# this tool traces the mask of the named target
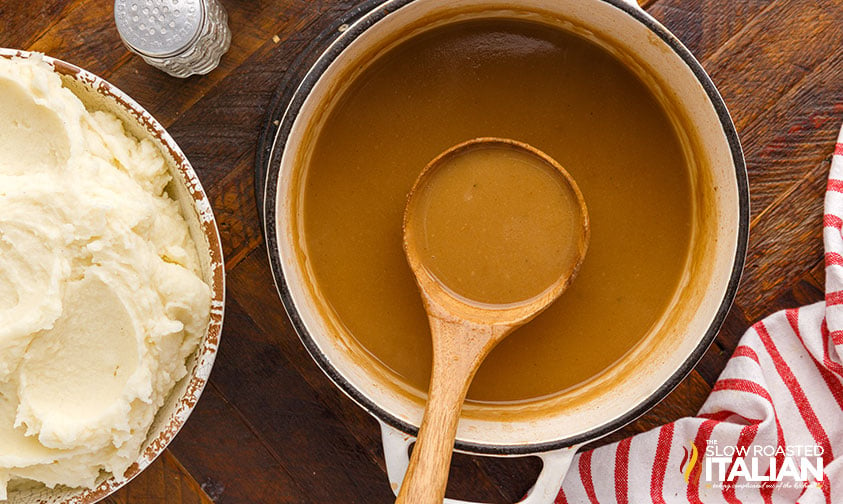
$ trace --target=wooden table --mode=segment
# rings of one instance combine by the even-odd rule
[[[122,88],[160,120],[192,161],[214,205],[227,258],[228,286],[224,336],[211,381],[190,420],[162,458],[108,502],[159,503],[391,502],[376,422],[337,390],[315,365],[294,334],[274,290],[259,225],[253,187],[256,147],[268,105],[288,66],[316,35],[330,26],[356,3],[350,0],[222,0],[230,16],[233,44],[218,69],[207,76],[178,80],[158,72],[127,51],[117,36],[109,0],[0,1],[0,46],[41,51],[89,69]],[[695,371],[665,400],[642,418],[601,443],[646,430],[697,411],[743,332],[755,320],[774,311],[823,299],[822,228],[823,194],[835,137],[843,119],[843,0],[651,0],[645,8],[683,40],[710,73],[730,109],[742,141],[750,177],[752,213],[750,247],[738,297],[719,336]],[[531,485],[540,465],[535,459],[497,460],[456,456],[448,495],[497,502],[514,502]]]

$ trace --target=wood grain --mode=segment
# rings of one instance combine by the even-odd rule
[[[283,454],[285,459],[295,461],[298,454],[294,447],[276,451],[269,449],[256,433],[250,421],[211,383],[204,393],[190,419],[169,448],[214,502],[223,503],[239,502],[282,503],[313,502],[292,475],[286,472],[279,462],[278,453]]]
[[[0,3],[0,46],[39,50],[87,68],[107,78],[150,110],[169,130],[195,166],[215,208],[226,253],[230,302],[221,350],[210,384],[192,417],[164,456],[108,502],[191,502],[246,503],[303,502],[391,502],[377,422],[340,392],[321,372],[299,342],[274,291],[257,217],[253,170],[257,141],[270,103],[289,66],[299,57],[305,62],[315,57],[305,49],[319,33],[334,26],[358,3],[350,0],[222,0],[231,17],[232,48],[210,75],[178,81],[150,67],[120,45],[108,0],[66,0]],[[696,412],[744,331],[764,314],[822,299],[824,273],[820,225],[824,184],[836,131],[843,120],[843,52],[843,3],[838,0],[795,2],[787,0],[650,0],[643,2],[651,14],[674,32],[700,59],[725,98],[743,141],[750,179],[752,226],[747,265],[735,304],[717,338],[693,373],[659,405],[624,429],[593,445],[608,443]],[[532,485],[540,466],[536,459],[505,460],[457,455],[452,464],[448,496],[495,502],[514,502]]]
[[[213,502],[200,486],[174,456],[170,451],[166,451],[128,486],[105,500],[106,504],[135,504],[148,503],[189,504],[209,504]]]
[[[68,10],[77,6],[77,2],[41,2],[28,8],[22,8],[14,2],[1,2],[0,7],[0,47],[19,48],[29,48],[38,37],[56,23],[65,18]]]
[[[381,502],[390,497],[390,489],[381,476],[379,461],[358,446],[348,426],[339,420],[332,410],[322,403],[313,389],[300,379],[270,334],[260,330],[234,300],[229,303],[227,315],[233,322],[223,338],[230,337],[220,350],[220,362],[214,367],[213,384],[249,422],[251,427],[262,443],[284,469],[314,502],[329,502],[335,495],[336,489],[342,488],[349,501],[364,502]],[[295,450],[294,454],[284,453],[291,448]]]

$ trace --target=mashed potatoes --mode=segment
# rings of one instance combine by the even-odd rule
[[[164,160],[151,142],[130,137],[117,117],[103,112],[90,113],[47,64],[36,57],[30,60],[0,59],[0,499],[5,499],[7,483],[25,479],[39,481],[47,485],[92,486],[103,470],[120,476],[136,459],[154,416],[175,383],[186,375],[185,360],[195,349],[208,324],[210,291],[200,278],[196,250],[178,206],[164,191],[170,179]]]

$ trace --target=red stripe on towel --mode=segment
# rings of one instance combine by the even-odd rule
[[[615,496],[617,504],[628,504],[628,470],[630,446],[632,438],[626,438],[619,442],[615,456]]]
[[[651,486],[650,490],[651,498],[654,504],[665,504],[663,493],[664,479],[666,471],[674,429],[674,423],[668,423],[660,429],[652,472],[651,479]]]
[[[582,454],[579,459],[579,470],[581,479],[587,496],[592,504],[599,504],[596,498],[591,471],[592,451],[589,451]]]

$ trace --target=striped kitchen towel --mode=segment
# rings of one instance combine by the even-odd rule
[[[731,503],[843,503],[843,231],[843,129],[834,150],[825,199],[824,232],[826,291],[824,302],[776,313],[753,325],[744,335],[696,418],[684,418],[645,433],[577,455],[555,502],[560,503],[676,503],[680,502]]]

